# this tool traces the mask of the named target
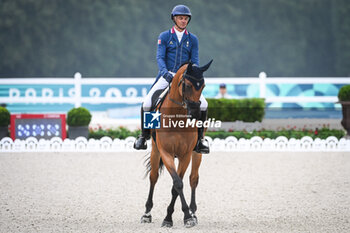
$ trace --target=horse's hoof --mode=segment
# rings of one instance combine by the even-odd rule
[[[171,221],[169,221],[163,220],[161,227],[170,228],[173,226],[173,222]]]
[[[198,220],[196,216],[197,215],[192,214],[192,218],[194,219],[196,225],[198,225]]]
[[[151,223],[152,221],[152,216],[150,215],[146,215],[146,214],[142,216],[141,219],[141,223]]]
[[[184,225],[186,228],[190,228],[196,226],[198,222],[197,223],[197,218],[195,217],[191,217],[191,218],[184,220]]]

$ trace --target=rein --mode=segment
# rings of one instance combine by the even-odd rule
[[[185,109],[187,108],[187,104],[184,102],[184,98],[182,94],[182,102],[177,101],[171,98],[170,95],[171,85],[169,85],[169,93],[168,98],[174,103],[184,108]],[[178,87],[182,84],[184,77],[184,75],[183,75],[178,85]]]

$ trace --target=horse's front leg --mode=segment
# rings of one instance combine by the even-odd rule
[[[171,202],[167,208],[167,214],[164,220],[163,219],[162,227],[172,227],[173,225],[172,215],[174,211],[174,208],[176,200],[179,194],[178,193],[173,184],[171,192],[172,196]],[[182,181],[185,173],[184,169],[182,169],[182,165],[181,167],[179,163],[179,166],[177,170],[177,173],[181,179]]]
[[[178,192],[176,190],[174,186],[173,186],[171,191],[172,195],[172,198],[170,203],[168,207],[167,208],[167,214],[165,218],[162,223],[162,227],[172,227],[173,225],[172,215],[174,211],[174,207],[176,200],[178,196]]]
[[[180,197],[181,202],[182,206],[182,210],[184,213],[184,223],[186,227],[192,227],[196,225],[195,219],[191,216],[189,209],[189,207],[186,202],[183,192],[183,183],[181,178],[177,172],[176,172],[174,160],[173,156],[168,153],[164,151],[161,151],[162,157],[162,159],[173,180],[173,189],[177,192]],[[188,156],[184,156],[183,160],[179,160],[179,168],[181,168],[179,172],[184,174],[187,168],[191,158],[190,153]],[[173,194],[174,204],[176,199],[176,194],[175,196],[173,191]]]
[[[190,179],[191,193],[190,213],[195,220],[197,225],[198,223],[195,213],[197,209],[196,200],[196,189],[198,185],[199,179],[199,169],[201,162],[202,158],[202,154],[194,152],[192,152],[192,166],[191,173],[189,179]]]
[[[153,145],[150,160],[150,164],[151,168],[150,173],[150,187],[149,191],[148,198],[145,205],[146,209],[145,213],[141,218],[141,223],[151,223],[152,221],[151,210],[153,207],[153,198],[154,188],[156,183],[158,179],[159,174],[158,172],[159,168],[160,156],[158,150],[155,145]]]

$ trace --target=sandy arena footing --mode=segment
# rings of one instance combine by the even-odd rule
[[[166,170],[157,183],[154,197],[153,222],[149,224],[141,224],[140,219],[143,213],[149,186],[148,178],[143,179],[145,168],[143,164],[145,152],[131,153],[0,153],[0,232],[131,232],[280,232],[350,232],[350,152],[319,153],[315,152],[303,153],[251,152],[229,153],[212,153],[203,157],[197,194],[197,215],[199,224],[190,230],[183,227],[183,216],[178,199],[173,217],[174,227],[168,230],[160,227],[170,200],[172,182]],[[185,193],[188,203],[190,194],[188,178],[190,168],[184,178]]]

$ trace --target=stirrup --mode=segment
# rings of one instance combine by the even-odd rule
[[[147,148],[147,140],[144,136],[140,135],[136,140],[134,143],[133,148],[137,150],[146,150]]]
[[[209,154],[210,151],[208,146],[204,145],[201,139],[199,139],[194,149],[195,152],[205,154]]]

